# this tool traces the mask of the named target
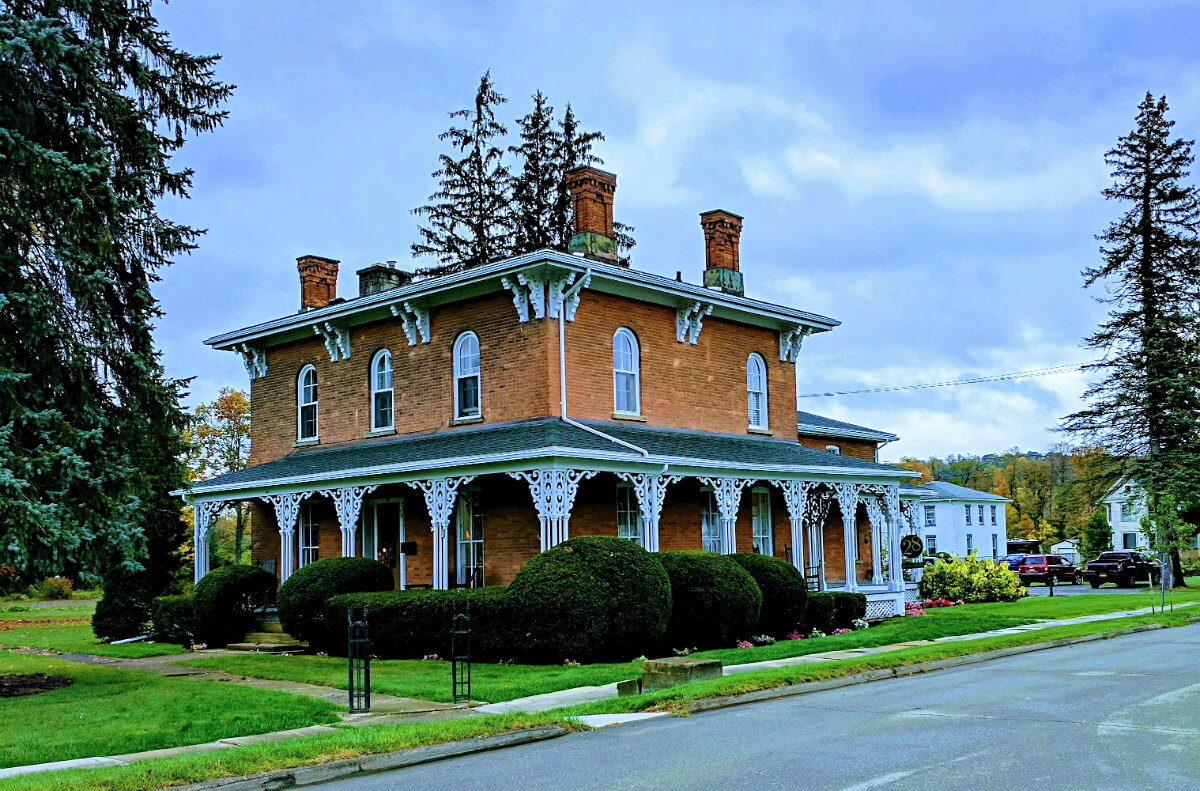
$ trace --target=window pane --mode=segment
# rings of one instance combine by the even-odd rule
[[[702,549],[706,551],[721,552],[723,544],[722,537],[722,532],[719,514],[716,508],[713,491],[703,492],[701,512],[702,528]]]
[[[753,544],[752,551],[759,554],[773,555],[773,529],[769,490],[752,491],[752,534]]]
[[[477,375],[458,379],[458,397],[459,417],[465,417],[478,416],[480,411],[479,406],[479,380]]]
[[[623,485],[617,487],[617,533],[619,537],[631,540],[640,545],[644,544],[641,527],[640,512],[633,486]]]
[[[615,376],[615,405],[616,411],[634,413],[638,412],[637,387],[637,379],[634,374],[617,372]]]
[[[315,437],[317,434],[316,420],[317,416],[317,407],[315,403],[301,407],[300,413],[300,437],[304,439]]]
[[[392,406],[393,394],[389,389],[388,391],[376,393],[374,397],[374,411],[373,428],[384,428],[392,426]]]

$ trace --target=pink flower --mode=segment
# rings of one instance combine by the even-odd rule
[[[435,653],[424,655],[423,659],[431,661],[441,661],[441,658]]]
[[[736,647],[739,649],[749,649],[753,647],[749,641],[744,640],[740,640],[736,642]]]
[[[837,635],[849,633],[852,630],[844,628],[838,628],[833,631],[832,634]]]
[[[804,636],[793,630],[786,635],[786,639],[791,640],[795,640],[804,639]]]

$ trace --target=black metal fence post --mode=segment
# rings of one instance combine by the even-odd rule
[[[451,622],[452,699],[454,703],[471,700],[471,629],[470,600],[462,597],[456,597]]]
[[[370,711],[370,650],[368,624],[368,609],[364,607],[361,611],[361,617],[356,619],[353,608],[348,608],[348,675],[349,713],[366,713]]]

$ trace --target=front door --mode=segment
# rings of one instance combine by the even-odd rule
[[[359,548],[361,556],[377,559],[392,569],[396,585],[400,589],[404,589],[406,585],[405,557],[400,553],[401,544],[405,538],[403,499],[374,500],[364,503]]]

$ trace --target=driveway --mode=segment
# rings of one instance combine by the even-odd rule
[[[1088,583],[1084,582],[1079,585],[1063,584],[1054,585],[1054,596],[1090,594],[1140,594],[1144,597],[1148,596],[1149,585],[1144,582],[1129,588],[1122,588],[1109,584],[1104,585],[1097,589],[1093,589]],[[1048,596],[1051,588],[1041,583],[1036,583],[1031,586],[1025,586],[1030,596]]]
[[[340,791],[512,789],[804,789],[853,791],[915,789],[993,790],[1035,787],[1065,791],[1072,789],[1200,789],[1200,624],[1037,652],[916,677],[884,681],[707,713],[684,719],[663,718],[554,739],[550,741],[328,784]]]

